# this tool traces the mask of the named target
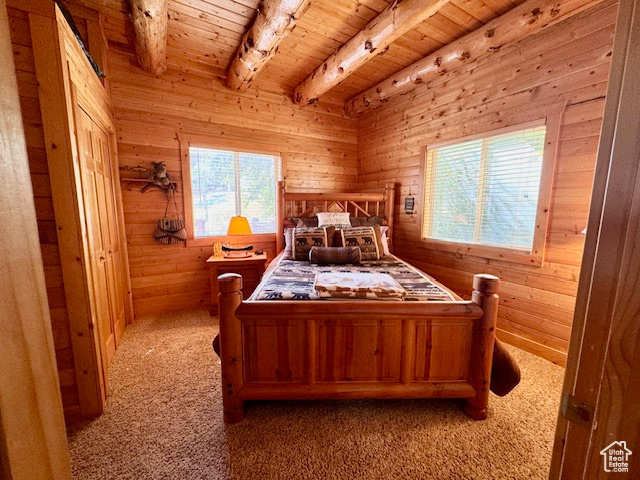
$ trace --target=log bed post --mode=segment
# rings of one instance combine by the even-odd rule
[[[276,239],[276,255],[282,251],[284,242],[284,229],[285,207],[285,201],[284,197],[286,190],[286,185],[285,181],[278,181],[277,184],[276,211],[277,222]]]
[[[222,274],[218,277],[219,297],[220,350],[222,377],[223,407],[223,418],[226,423],[235,423],[241,421],[244,417],[244,402],[238,395],[238,391],[242,385],[243,375],[242,340],[241,323],[235,314],[237,307],[242,303],[242,277],[237,274]]]
[[[392,242],[394,220],[395,208],[395,192],[396,186],[394,182],[387,182],[385,189],[385,216],[387,220],[389,228],[388,238],[389,244],[389,249],[392,254],[393,252],[393,240]]]
[[[487,274],[476,274],[473,280],[473,286],[472,301],[483,309],[483,316],[474,322],[473,331],[473,349],[471,353],[471,371],[469,381],[476,391],[476,397],[467,398],[464,407],[464,412],[471,418],[475,420],[483,420],[487,418],[487,413],[490,390],[490,382],[497,315],[498,303],[499,277]]]

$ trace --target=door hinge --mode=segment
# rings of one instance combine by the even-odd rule
[[[585,428],[589,429],[591,425],[593,416],[593,408],[577,399],[576,397],[567,393],[563,393],[561,407],[561,415],[570,422],[575,423]]]

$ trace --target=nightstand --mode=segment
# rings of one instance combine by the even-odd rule
[[[258,285],[265,270],[265,266],[268,256],[264,253],[259,255],[255,254],[249,257],[241,258],[229,258],[218,256],[210,256],[206,261],[210,269],[211,297],[210,315],[214,316],[218,314],[218,285],[217,280],[218,276],[227,273],[236,273],[242,275],[242,283],[243,299],[248,298]]]

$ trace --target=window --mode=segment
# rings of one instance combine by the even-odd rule
[[[428,147],[424,173],[424,205],[422,235],[424,239],[502,247],[531,253],[534,249],[534,240],[537,232],[539,196],[544,162],[546,128],[544,120],[480,136]]]
[[[279,155],[270,155],[218,149],[189,145],[188,149],[191,185],[193,228],[193,238],[227,235],[227,229],[232,216],[241,215],[247,217],[253,233],[274,233],[276,229],[276,182],[281,179],[281,159]]]

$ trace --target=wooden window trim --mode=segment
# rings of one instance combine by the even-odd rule
[[[421,242],[423,246],[437,250],[541,267],[543,265],[547,238],[551,195],[554,176],[561,123],[566,104],[562,103],[552,106],[545,117],[525,122],[508,122],[509,126],[499,129],[486,131],[464,137],[422,147],[422,159],[420,173],[421,188],[420,197],[423,203],[419,219]],[[432,214],[430,207],[425,202],[426,195],[433,189],[433,185],[426,185],[425,178],[429,167],[428,156],[428,150],[452,144],[459,143],[489,136],[499,135],[541,124],[545,124],[546,129],[544,150],[533,243],[532,250],[497,246],[468,242],[459,242],[427,238],[424,231],[425,219]]]
[[[257,154],[278,156],[281,160],[281,174],[284,178],[285,166],[285,156],[282,152],[278,152],[268,148],[263,148],[258,144],[253,144],[248,149],[245,142],[214,138],[198,135],[179,133],[178,137],[180,149],[182,180],[182,189],[185,224],[187,234],[186,247],[195,247],[211,246],[215,242],[224,242],[229,241],[231,237],[223,235],[221,236],[195,237],[194,232],[193,202],[189,150],[190,146],[224,150],[231,150]],[[276,232],[256,234],[245,236],[234,236],[233,240],[239,244],[257,242],[255,243],[274,241]]]

